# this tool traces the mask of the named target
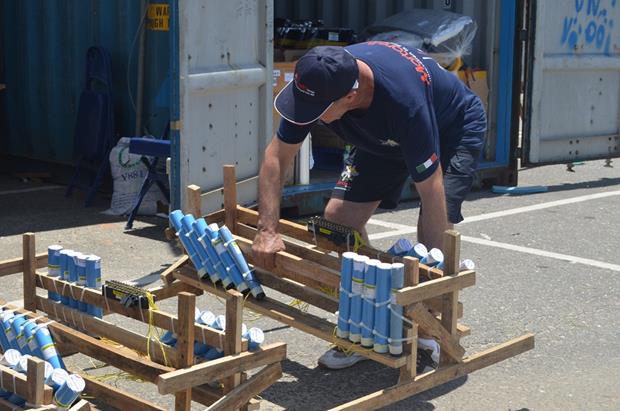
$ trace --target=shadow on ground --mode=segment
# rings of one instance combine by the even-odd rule
[[[397,383],[399,371],[371,361],[366,361],[344,370],[329,370],[318,367],[313,369],[288,359],[283,362],[283,370],[285,376],[262,393],[261,397],[275,404],[288,410],[323,410],[335,407],[382,389],[387,388]],[[435,408],[429,401],[445,394],[461,386],[467,381],[467,377],[462,377],[451,382],[411,397],[384,409],[404,409],[431,410]]]

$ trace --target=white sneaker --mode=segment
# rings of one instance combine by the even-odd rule
[[[420,374],[436,370],[439,364],[440,352],[440,346],[435,339],[418,338],[417,343],[418,343],[417,360],[417,373]]]
[[[346,353],[342,351],[337,348],[333,348],[324,353],[318,360],[318,364],[323,367],[330,369],[342,369],[350,367],[361,361],[368,360],[368,358],[357,353]]]

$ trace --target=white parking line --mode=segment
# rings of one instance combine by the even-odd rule
[[[22,193],[40,191],[50,190],[55,189],[62,188],[62,186],[54,185],[52,186],[45,186],[37,187],[22,189],[12,190],[0,191],[0,195],[18,194]]]
[[[565,199],[550,202],[493,212],[465,218],[459,225],[517,214],[570,204],[597,199],[620,195],[620,190],[592,194]],[[369,235],[370,240],[374,240],[415,233],[417,228],[412,226],[382,221],[374,218],[369,220],[370,224],[396,229],[396,231],[377,233]]]
[[[488,246],[535,255],[557,259],[574,263],[578,263],[619,272],[620,272],[620,265],[612,264],[595,260],[557,253],[526,247],[504,243],[473,237],[465,236],[461,236],[461,239],[468,242]]]

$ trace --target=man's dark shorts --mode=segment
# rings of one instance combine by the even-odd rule
[[[404,160],[386,159],[358,149],[353,150],[345,163],[345,167],[332,193],[332,198],[341,199],[354,202],[364,202],[381,201],[379,207],[385,209],[392,209],[397,207],[405,183],[410,175]],[[480,152],[470,150],[464,147],[459,147],[450,151],[442,152],[440,160],[444,176],[444,184],[449,222],[455,224],[462,221],[461,206],[466,196],[470,192],[480,157]]]

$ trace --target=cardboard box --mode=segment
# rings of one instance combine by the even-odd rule
[[[273,95],[274,99],[283,88],[293,79],[294,71],[295,66],[296,62],[274,62],[273,71]],[[272,108],[273,112],[273,128],[275,134],[279,126],[280,122],[280,116],[274,108]]]
[[[485,110],[488,114],[488,95],[487,72],[486,70],[458,70],[458,76],[475,94],[479,96],[483,104]]]

